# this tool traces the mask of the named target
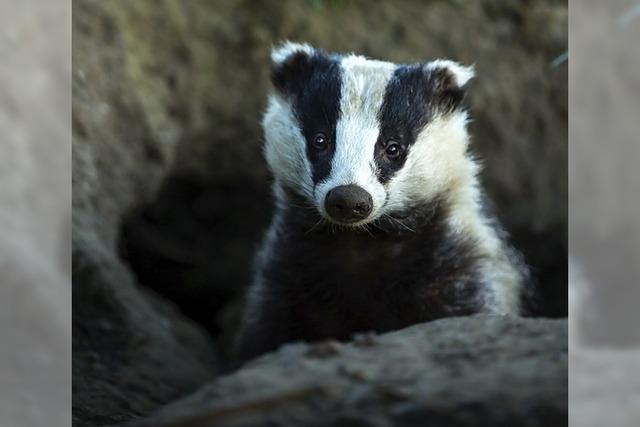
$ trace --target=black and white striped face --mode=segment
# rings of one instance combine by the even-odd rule
[[[299,193],[313,204],[323,217],[335,223],[358,226],[395,213],[405,211],[420,203],[436,197],[467,180],[475,173],[474,166],[466,157],[467,137],[466,126],[467,116],[460,106],[466,85],[473,75],[473,70],[445,60],[410,65],[399,65],[352,55],[345,56],[328,54],[304,44],[286,43],[272,51],[272,79],[276,92],[270,97],[263,123],[265,134],[265,156],[278,184]]]

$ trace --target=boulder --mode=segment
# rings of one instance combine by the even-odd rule
[[[324,342],[313,344],[291,344],[251,362],[235,373],[219,378],[190,396],[164,408],[144,421],[133,423],[129,427],[281,426],[463,426],[538,426],[567,424],[568,364],[566,321],[486,316],[444,319],[381,335],[367,334],[356,336],[351,343]]]

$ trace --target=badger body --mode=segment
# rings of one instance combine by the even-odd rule
[[[384,332],[443,317],[468,315],[476,313],[518,314],[527,272],[517,253],[506,244],[502,229],[490,213],[478,180],[479,167],[468,151],[467,115],[461,103],[474,70],[445,59],[405,66],[358,56],[329,54],[305,44],[285,43],[272,51],[272,81],[274,86],[264,118],[265,156],[274,177],[275,214],[256,258],[255,280],[249,290],[244,318],[237,344],[238,356],[244,361],[291,341],[344,340],[361,331]]]

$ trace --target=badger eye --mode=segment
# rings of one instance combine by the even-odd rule
[[[388,158],[395,159],[399,157],[402,151],[402,147],[397,143],[394,141],[388,141],[385,148],[385,153]]]
[[[313,137],[312,144],[313,148],[319,151],[326,149],[327,145],[327,139],[324,133],[318,133]]]

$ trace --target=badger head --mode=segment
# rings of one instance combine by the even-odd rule
[[[476,171],[466,154],[468,139],[466,128],[467,116],[461,106],[467,84],[473,76],[473,69],[447,60],[438,60],[426,63],[403,65],[368,59],[362,56],[329,54],[308,45],[286,42],[273,50],[271,79],[275,90],[270,97],[263,122],[265,138],[265,155],[276,182],[276,188],[293,191],[314,206],[322,217],[339,225],[360,226],[384,217],[404,212],[463,186]]]

